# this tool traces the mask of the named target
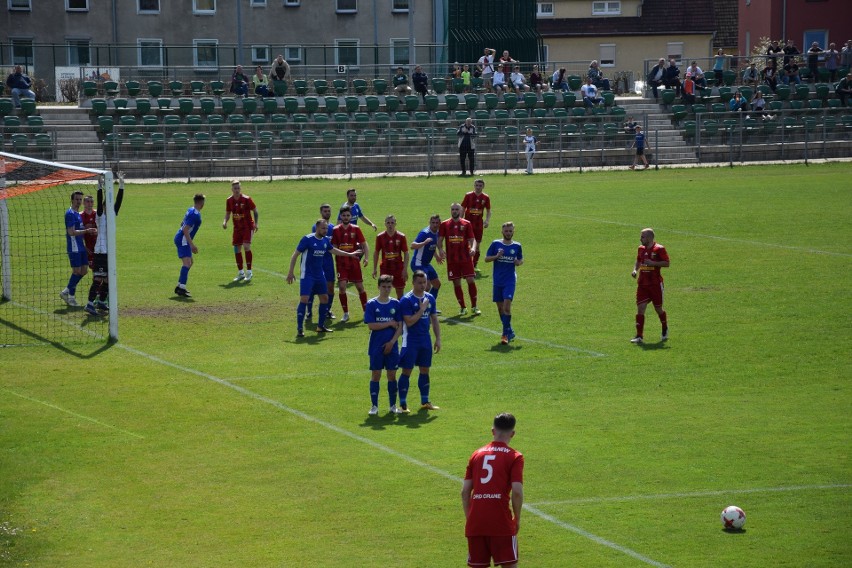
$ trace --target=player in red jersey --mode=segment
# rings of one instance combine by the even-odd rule
[[[477,266],[480,255],[481,241],[482,243],[484,229],[488,228],[491,216],[491,206],[490,197],[483,192],[485,185],[484,179],[475,179],[474,186],[474,191],[466,193],[461,204],[463,210],[462,217],[471,222],[477,246],[477,250],[473,260],[474,269],[477,274],[479,271]]]
[[[350,320],[346,290],[348,282],[354,284],[359,294],[359,299],[364,310],[368,299],[363,284],[361,266],[367,267],[369,255],[368,246],[361,230],[358,226],[351,223],[351,208],[345,203],[340,209],[339,215],[340,223],[334,227],[331,240],[333,246],[346,252],[353,252],[359,248],[362,252],[362,257],[360,261],[356,258],[348,258],[344,256],[336,256],[339,298],[344,312],[341,322],[345,323]]]
[[[253,255],[251,249],[252,236],[258,229],[258,212],[254,202],[250,197],[241,193],[241,185],[239,180],[233,180],[231,185],[232,195],[226,199],[226,213],[222,225],[226,229],[228,221],[233,215],[233,234],[232,241],[238,272],[234,280],[236,282],[244,280],[249,281],[253,278],[252,267]],[[243,249],[245,253],[246,272],[243,269]]]
[[[373,270],[372,275],[374,279],[378,276],[377,268],[379,256],[381,256],[380,270],[381,274],[393,275],[393,285],[397,294],[397,299],[401,299],[405,292],[405,287],[408,276],[408,270],[409,256],[407,238],[404,234],[396,230],[396,220],[394,215],[388,215],[385,220],[386,230],[378,234],[376,238],[376,247],[373,254]]]
[[[646,228],[641,231],[640,238],[641,245],[638,249],[637,256],[632,273],[632,278],[638,278],[638,283],[636,299],[638,312],[636,316],[636,335],[630,342],[637,344],[643,343],[643,337],[645,314],[648,303],[652,302],[661,322],[662,328],[661,341],[666,341],[668,337],[667,315],[663,308],[663,278],[661,274],[661,268],[670,266],[669,257],[663,245],[656,243],[653,229]]]
[[[480,315],[481,311],[477,307],[477,289],[475,281],[475,275],[472,258],[477,255],[478,249],[471,223],[461,217],[462,207],[459,203],[452,203],[451,208],[451,217],[440,224],[438,248],[440,256],[445,258],[447,263],[448,279],[453,283],[454,291],[460,306],[460,315],[467,315],[467,310],[461,285],[461,277],[467,281],[471,304],[471,315]],[[447,246],[445,252],[444,245],[445,241]]]
[[[97,212],[94,207],[94,198],[90,195],[86,195],[83,200],[84,209],[81,213],[82,220],[84,229],[97,228]],[[90,269],[93,269],[94,257],[94,248],[98,238],[97,234],[87,233],[83,235],[84,243],[88,256],[88,264]]]
[[[512,568],[517,566],[518,559],[517,536],[520,526],[520,519],[523,503],[523,478],[524,456],[507,445],[513,437],[516,420],[512,414],[502,413],[495,417],[492,430],[493,442],[479,449],[472,454],[467,466],[461,494],[462,504],[466,519],[465,528],[469,551],[467,564],[472,567],[489,567],[493,558],[494,565]]]

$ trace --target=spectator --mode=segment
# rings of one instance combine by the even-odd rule
[[[520,67],[516,65],[513,71],[510,76],[511,85],[515,89],[516,95],[530,90],[530,87],[526,84],[524,76],[521,72]]]
[[[604,77],[602,72],[599,68],[598,60],[592,60],[589,69],[587,72],[587,76],[591,78],[592,82],[597,88],[609,91],[610,89],[610,85],[609,80]]]
[[[639,124],[635,120],[633,116],[629,116],[627,120],[624,124],[624,129],[625,133],[631,135],[635,133],[635,127]]]
[[[695,90],[696,86],[692,76],[688,71],[682,86],[682,99],[685,104],[691,105],[695,103]]]
[[[483,56],[478,59],[477,66],[477,70],[482,78],[484,86],[486,90],[491,88],[491,83],[494,72],[494,56],[497,52],[491,48],[485,48]]]
[[[504,50],[503,54],[499,60],[499,63],[504,66],[506,70],[512,69],[514,65],[517,61],[513,59],[510,55],[508,50]]]
[[[847,99],[852,93],[852,72],[851,72],[837,84],[835,91],[836,95],[840,100],[842,106],[847,106]]]
[[[256,72],[252,77],[252,84],[255,95],[260,95],[264,97],[270,96],[269,85],[268,79],[263,72],[262,68],[259,64],[256,68]]]
[[[797,48],[792,40],[788,39],[783,49],[783,53],[785,54],[783,61],[785,66],[788,64],[796,62],[796,56],[800,54],[799,50]]]
[[[707,88],[707,82],[704,73],[700,67],[698,66],[696,61],[692,61],[690,66],[687,70],[686,75],[691,77],[695,85],[700,87]]]
[[[454,79],[458,79],[462,78],[462,74],[461,76],[462,70],[460,64],[457,62],[455,62],[451,73],[451,77]]]
[[[782,81],[785,85],[789,85],[790,83],[801,84],[801,78],[800,78],[798,65],[793,61],[784,65],[784,72],[782,77]]]
[[[411,89],[408,83],[408,79],[404,72],[404,68],[400,66],[397,69],[392,81],[394,91],[396,92],[398,96],[404,96],[411,93]]]
[[[599,105],[603,100],[597,96],[597,88],[592,82],[591,77],[587,76],[586,80],[586,84],[581,87],[581,91],[583,98],[584,105],[587,107],[592,108]]]
[[[776,91],[778,77],[777,68],[777,60],[774,58],[769,58],[767,67],[763,71],[764,82],[768,85],[772,92]]]
[[[773,61],[774,61],[777,69],[777,54],[783,52],[783,50],[780,46],[778,40],[772,40],[769,45],[767,49],[767,55],[768,57],[767,66]]]
[[[475,159],[475,138],[477,137],[476,128],[471,118],[467,118],[463,124],[459,127],[457,132],[458,138],[458,145],[460,161],[462,172],[460,177],[466,176],[466,157],[469,162],[469,170],[472,177],[474,175]]]
[[[469,93],[471,86],[471,73],[469,69],[469,65],[465,64],[461,73],[461,77],[463,82],[464,91]]]
[[[729,105],[730,110],[733,112],[748,111],[748,101],[742,97],[742,95],[738,90],[734,95],[734,97],[730,100]]]
[[[763,97],[762,93],[758,89],[755,94],[751,103],[752,110],[755,116],[763,116],[766,104],[766,101]]]
[[[246,97],[248,94],[248,90],[250,82],[249,78],[244,73],[241,65],[237,65],[231,79],[230,91],[238,96]]]
[[[681,82],[679,77],[680,71],[676,64],[675,58],[670,58],[668,67],[666,69],[663,78],[663,83],[666,88],[674,88],[676,92],[676,96],[680,96]]]
[[[20,97],[23,96],[35,101],[36,97],[34,92],[31,89],[32,81],[27,75],[22,72],[22,66],[16,65],[12,74],[11,72],[6,81],[6,86],[10,88],[11,98],[15,108],[21,108]]]
[[[543,80],[542,76],[540,73],[538,65],[534,65],[531,73],[529,79],[529,85],[532,90],[536,92],[544,92],[548,90],[548,86]]]
[[[723,86],[724,81],[724,70],[727,63],[727,59],[731,57],[730,55],[725,55],[723,49],[719,48],[717,54],[714,58],[714,63],[713,70],[717,87]]]
[[[526,129],[526,135],[523,137],[522,142],[525,147],[525,153],[527,165],[526,174],[531,175],[533,174],[533,161],[536,151],[537,138],[534,136],[532,128],[528,127]]]
[[[494,92],[498,95],[508,90],[507,80],[507,76],[505,67],[501,65],[498,69],[493,75],[492,81],[492,85]]]
[[[570,91],[567,81],[565,74],[566,74],[566,68],[563,67],[557,70],[553,73],[552,80],[552,84],[553,90],[561,90],[564,92]]]
[[[846,44],[841,50],[841,66],[848,69],[852,68],[852,40],[847,40]]]
[[[422,70],[422,66],[417,65],[412,76],[412,81],[414,86],[414,90],[422,96],[424,102],[425,104],[425,98],[428,93],[428,75]]]
[[[647,84],[651,87],[654,99],[658,99],[658,88],[663,85],[663,81],[665,73],[665,58],[660,58],[657,65],[654,66],[647,75]]]
[[[759,83],[760,79],[758,70],[756,68],[756,62],[751,62],[748,67],[744,71],[742,77],[742,81],[744,85],[749,86],[756,89]]]
[[[829,80],[832,84],[836,81],[838,69],[840,61],[840,54],[836,49],[836,43],[830,43],[829,48],[825,53],[825,67],[829,72],[830,76]]]
[[[813,83],[817,80],[818,74],[820,55],[823,51],[819,46],[818,42],[814,41],[807,52],[807,61],[810,78],[809,82]]]
[[[272,64],[269,76],[271,81],[290,81],[291,77],[290,66],[288,62],[284,59],[283,55],[279,54]]]

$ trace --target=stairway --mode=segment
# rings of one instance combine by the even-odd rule
[[[652,99],[629,97],[620,97],[616,99],[616,104],[625,108],[628,116],[633,116],[636,121],[642,124],[642,118],[647,116],[646,147],[652,156],[652,161],[662,165],[673,165],[698,164],[695,146],[685,141],[680,130],[672,125],[670,109],[660,105]]]
[[[62,107],[40,106],[38,110],[43,119],[46,130],[55,132],[55,161],[85,167],[100,169],[104,167],[102,147],[96,131],[96,126],[92,124],[87,110],[76,107]]]

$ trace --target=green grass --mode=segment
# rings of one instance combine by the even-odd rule
[[[119,220],[120,343],[105,350],[94,344],[0,349],[0,564],[15,566],[301,566],[464,565],[466,553],[458,482],[471,451],[488,441],[491,418],[507,410],[519,417],[514,446],[526,455],[526,503],[520,543],[522,566],[834,566],[850,564],[850,407],[852,219],[848,164],[492,177],[486,179],[495,210],[485,241],[497,238],[500,223],[512,219],[527,259],[519,272],[513,323],[520,339],[504,349],[487,274],[478,281],[482,317],[443,320],[444,348],[432,363],[432,398],[441,411],[389,418],[383,380],[379,418],[368,419],[367,333],[355,298],[349,296],[355,318],[328,337],[295,342],[296,289],[282,280],[297,239],[308,231],[323,201],[339,206],[349,185],[359,188],[359,203],[375,223],[394,212],[400,230],[413,237],[435,211],[446,217],[450,204],[473,186],[469,178],[243,183],[261,211],[254,282],[235,286],[230,231],[220,229],[229,184],[130,185]],[[641,228],[652,225],[673,260],[664,271],[671,340],[658,345],[659,322],[649,310],[645,347],[632,346],[635,283],[630,274]],[[209,196],[189,284],[193,302],[171,298],[179,267],[171,240],[196,190]],[[718,512],[734,503],[749,515],[744,534],[723,533]],[[456,307],[443,267],[439,306],[451,317]]]

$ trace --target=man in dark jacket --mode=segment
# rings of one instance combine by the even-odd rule
[[[36,99],[35,93],[31,89],[32,82],[30,78],[22,72],[22,67],[19,65],[14,68],[14,72],[7,77],[6,84],[10,89],[12,101],[15,108],[21,108],[20,99],[21,96],[34,100]]]
[[[417,65],[412,76],[412,80],[415,92],[419,93],[422,96],[425,104],[425,98],[428,93],[428,76],[423,71],[421,66]]]
[[[674,88],[676,92],[676,97],[680,97],[681,81],[679,77],[680,72],[673,57],[669,61],[669,65],[666,69],[663,78],[663,83],[666,88]]]
[[[658,88],[662,85],[665,74],[665,59],[660,57],[658,64],[652,68],[647,77],[647,83],[652,88],[653,96],[655,100],[658,98]]]

